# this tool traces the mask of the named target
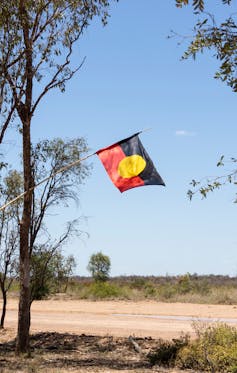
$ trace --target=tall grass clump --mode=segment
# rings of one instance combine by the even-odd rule
[[[178,351],[176,359],[176,365],[183,369],[194,369],[199,371],[210,372],[233,373],[237,373],[237,329],[226,324],[221,323],[205,327],[201,327],[196,324],[194,326],[197,337],[194,341],[191,341],[185,346]]]

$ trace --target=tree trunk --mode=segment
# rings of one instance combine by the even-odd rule
[[[4,322],[6,313],[7,299],[7,295],[5,290],[3,288],[2,291],[2,295],[3,299],[2,312],[0,326],[2,328],[4,328]]]
[[[24,180],[24,190],[29,192],[24,195],[24,201],[22,219],[20,223],[20,266],[19,270],[20,274],[20,293],[18,315],[18,331],[16,349],[16,353],[24,353],[29,352],[29,341],[30,319],[30,261],[29,238],[31,219],[32,197],[32,193],[28,190],[33,186],[31,167],[31,153],[30,130],[30,120],[28,120],[23,123],[23,158]]]

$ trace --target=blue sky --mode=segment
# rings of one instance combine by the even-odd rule
[[[222,83],[213,79],[217,64],[211,52],[200,56],[197,60],[180,61],[188,39],[179,46],[176,38],[167,39],[173,30],[182,35],[190,35],[194,19],[190,7],[180,10],[175,7],[175,1],[139,0],[122,1],[112,6],[110,22],[104,29],[99,22],[93,22],[86,32],[74,57],[76,63],[86,57],[86,61],[77,77],[70,81],[64,94],[53,90],[42,103],[34,119],[32,131],[34,141],[44,138],[85,136],[91,149],[95,151],[131,135],[144,128],[151,127],[150,131],[139,136],[167,187],[151,186],[131,190],[122,194],[114,187],[98,159],[93,156],[93,171],[91,176],[81,188],[80,205],[58,210],[47,222],[52,232],[58,233],[65,221],[82,216],[88,217],[80,227],[89,234],[89,238],[74,239],[65,248],[65,253],[74,255],[78,263],[77,274],[88,275],[86,267],[91,254],[100,251],[110,256],[112,265],[111,275],[173,275],[187,273],[237,275],[237,247],[236,228],[237,206],[233,204],[234,188],[226,188],[222,191],[213,193],[206,201],[197,197],[190,203],[186,195],[191,179],[217,175],[216,163],[223,153],[227,157],[236,156],[236,95]],[[13,142],[8,147],[7,153],[13,157],[19,148]],[[223,8],[216,6],[216,10],[219,17]]]

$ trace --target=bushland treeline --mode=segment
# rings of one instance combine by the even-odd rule
[[[90,299],[94,300],[101,299],[117,299],[140,300],[150,299],[165,302],[183,302],[221,304],[237,304],[237,277],[233,277],[220,275],[200,275],[187,273],[187,274],[176,276],[125,276],[113,277],[104,282],[96,281],[93,278],[76,276],[70,278],[69,284],[67,290],[67,295],[74,298],[81,299]]]

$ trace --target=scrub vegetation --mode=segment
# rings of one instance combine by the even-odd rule
[[[237,277],[233,277],[218,275],[208,275],[202,276],[186,273],[188,274],[177,276],[162,276],[158,277],[154,276],[131,276],[111,277],[104,281],[99,281],[91,277],[85,277],[75,276],[71,277],[65,276],[66,280],[58,281],[56,288],[54,281],[52,286],[48,283],[47,292],[39,298],[44,299],[56,296],[56,293],[60,293],[60,298],[82,299],[93,300],[129,300],[133,301],[146,300],[152,300],[171,303],[175,302],[205,304],[212,304],[237,305]],[[13,297],[18,295],[19,289],[17,280],[15,280],[12,285],[8,296]]]
[[[151,371],[160,371],[170,373],[186,371],[190,373],[203,372],[237,373],[237,328],[223,323],[206,324],[199,322],[194,322],[195,339],[186,333],[171,340],[158,339],[149,337],[115,337],[111,335],[102,336],[49,332],[33,334],[30,343],[32,350],[31,357],[27,359],[18,359],[15,355],[15,341],[13,335],[7,338],[8,329],[3,329],[0,333],[0,360],[3,361],[2,372],[9,372],[16,364],[20,372],[44,372],[51,373],[71,371],[80,372],[93,372],[128,371],[132,373],[147,373]],[[109,278],[105,281],[99,281],[92,277],[69,277],[66,290],[63,281],[59,289],[60,295],[52,291],[51,296],[60,296],[60,300],[64,298],[100,300],[121,299],[128,299],[132,301],[145,300],[152,300],[170,302],[188,302],[220,304],[237,304],[237,277],[208,275],[202,276],[187,274],[180,276],[148,277],[132,276]],[[16,280],[11,289],[11,296],[18,295],[18,285]]]
[[[149,299],[164,302],[204,303],[205,304],[237,304],[237,277],[233,277],[217,275],[210,275],[202,276],[186,273],[188,274],[177,276],[163,276],[158,277],[152,276],[145,277],[141,276],[125,276],[111,278],[103,282],[99,282],[87,277],[74,277],[70,279],[67,290],[67,295],[75,299],[90,299],[94,300],[101,299],[116,299],[139,300],[144,300]]]
[[[158,341],[156,349],[151,351],[148,355],[151,365],[161,365],[171,367],[178,367],[182,369],[193,369],[197,372],[224,372],[237,373],[237,329],[228,325],[220,323],[221,324],[212,325],[207,327],[199,324],[194,325],[196,333],[196,339],[191,341],[188,335],[185,335],[171,341]]]
[[[215,372],[228,372],[237,373],[237,328],[224,324],[219,324],[201,328],[195,324],[197,339],[189,343],[178,351],[175,364],[184,369],[197,369],[202,371]]]
[[[169,341],[161,339],[134,337],[123,337],[87,335],[83,334],[79,335],[66,333],[42,332],[31,335],[31,355],[26,359],[17,357],[14,352],[15,342],[11,336],[7,337],[3,329],[0,335],[2,340],[0,344],[1,373],[16,371],[24,373],[35,372],[49,373],[80,372],[102,373],[115,372],[145,373],[154,372],[172,373],[185,372],[193,373],[202,372],[237,373],[237,329],[222,323],[206,326],[200,323],[193,326],[196,333],[196,339],[190,339],[189,335],[182,335],[178,338]]]

